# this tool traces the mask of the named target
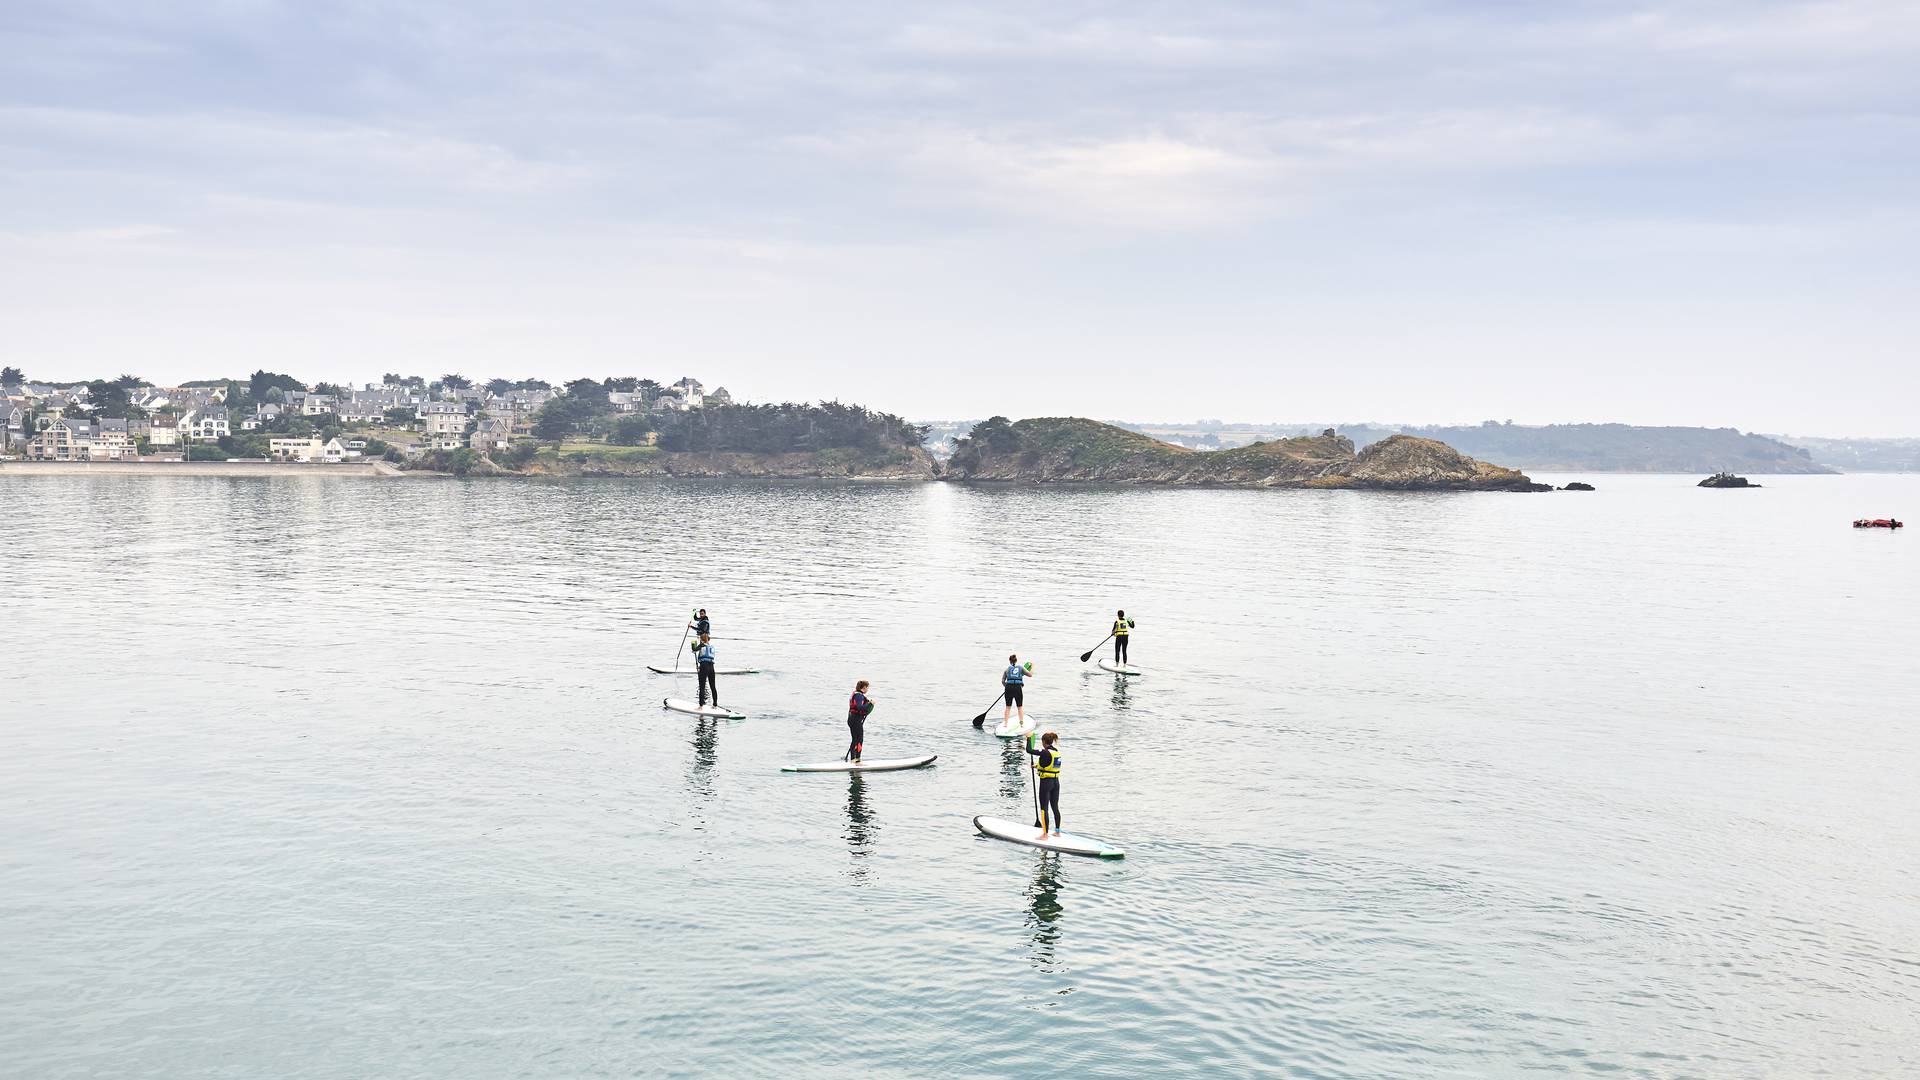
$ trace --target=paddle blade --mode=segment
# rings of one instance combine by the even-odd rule
[[[1090,650],[1080,655],[1080,662],[1084,663],[1088,661],[1092,655],[1092,651]]]

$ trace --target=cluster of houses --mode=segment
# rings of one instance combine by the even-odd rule
[[[137,408],[126,417],[99,416],[89,404],[86,386],[71,388],[35,385],[0,388],[0,454],[52,461],[180,460],[187,445],[265,429],[286,416],[331,418],[343,428],[402,425],[420,436],[403,447],[409,453],[467,448],[490,452],[507,448],[530,431],[534,414],[557,394],[553,390],[517,389],[496,394],[479,387],[436,387],[433,392],[413,385],[385,383],[332,395],[295,389],[270,393],[280,400],[252,403],[237,417],[227,408],[225,387],[139,387],[128,398]],[[641,392],[608,393],[614,411],[685,410],[732,403],[724,387],[708,395],[697,380],[685,378],[659,391],[650,404]],[[268,435],[269,457],[288,461],[335,462],[361,457],[367,441],[355,438],[281,437]]]

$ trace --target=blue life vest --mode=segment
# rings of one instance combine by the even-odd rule
[[[697,649],[696,655],[698,663],[705,665],[710,665],[715,663],[715,654],[712,646],[709,644],[701,646]]]
[[[1024,684],[1024,673],[1018,663],[1009,666],[1003,678],[1003,683],[1011,685]]]

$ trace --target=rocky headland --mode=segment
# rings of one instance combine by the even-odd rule
[[[1438,441],[1397,434],[1356,451],[1353,441],[1329,429],[1320,435],[1278,439],[1227,450],[1199,451],[1172,445],[1139,433],[1081,418],[1039,418],[1013,422],[997,417],[976,426],[970,436],[959,441],[945,469],[945,478],[963,481],[1046,483],[1070,482],[1266,488],[1301,488],[1433,491],[1545,491],[1552,486],[1534,482],[1520,472],[1473,459]]]

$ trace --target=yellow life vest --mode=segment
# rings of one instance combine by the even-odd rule
[[[1062,760],[1060,753],[1056,750],[1051,750],[1051,764],[1037,765],[1036,771],[1039,778],[1044,779],[1057,779],[1060,775]]]
[[[1118,637],[1124,637],[1129,635],[1129,631],[1133,624],[1131,620],[1115,620],[1113,634]]]

